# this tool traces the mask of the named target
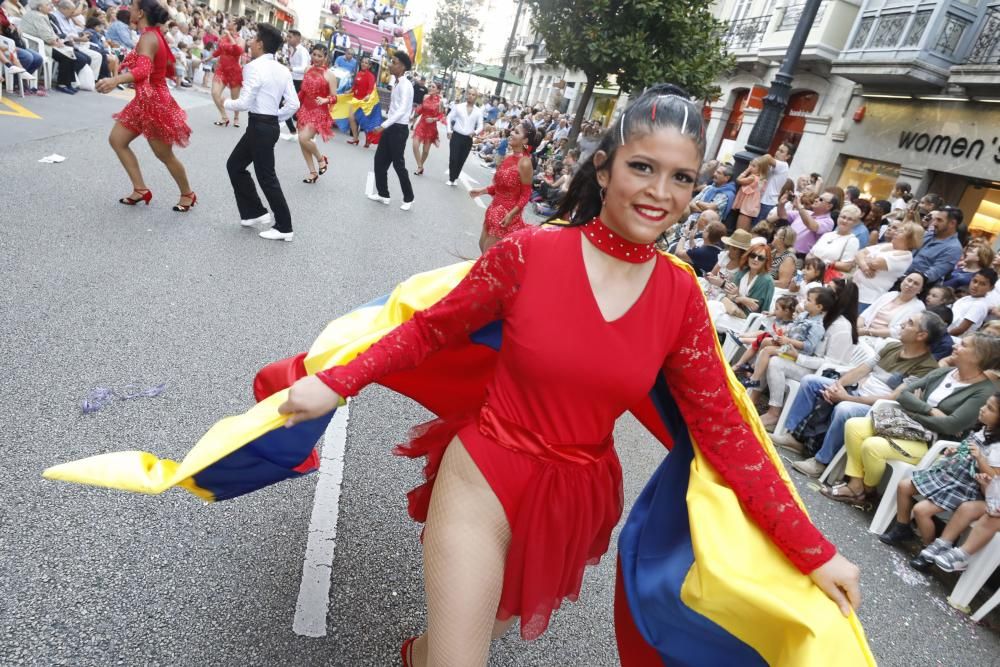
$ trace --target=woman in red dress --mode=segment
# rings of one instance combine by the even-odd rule
[[[428,632],[403,644],[403,665],[486,665],[491,640],[519,617],[522,638],[539,637],[563,599],[577,600],[584,568],[604,555],[623,506],[621,467],[611,439],[616,418],[645,398],[658,377],[664,379],[701,452],[741,501],[745,510],[793,564],[847,611],[859,602],[858,571],[811,524],[733,400],[703,295],[694,276],[654,249],[657,236],[679,220],[692,197],[704,151],[702,112],[677,87],[660,85],[647,90],[633,102],[576,175],[558,214],[571,220],[571,227],[529,227],[504,239],[481,256],[464,280],[442,299],[392,331],[351,362],[296,381],[280,410],[293,425],[327,413],[377,379],[409,368],[488,323],[502,320],[503,341],[482,407],[473,415],[446,418],[427,426],[400,453],[413,457],[427,455],[426,483],[410,494],[410,516],[426,522],[423,539]]]
[[[431,144],[437,146],[439,142],[438,123],[444,119],[445,115],[437,84],[431,81],[424,99],[411,120],[411,124],[415,124],[412,143],[412,147],[417,167],[414,175],[422,175],[424,171],[424,165],[428,157]]]
[[[527,226],[521,215],[529,200],[532,192],[533,169],[532,152],[540,139],[540,134],[531,121],[523,121],[511,131],[509,138],[510,153],[496,170],[492,184],[486,188],[473,189],[468,192],[473,199],[486,193],[492,197],[492,201],[486,212],[479,243],[481,251],[484,252],[504,237]]]
[[[141,29],[142,33],[135,50],[127,55],[117,76],[99,80],[96,85],[97,92],[108,93],[121,84],[134,83],[135,97],[115,116],[116,122],[110,134],[109,141],[126,171],[133,185],[133,193],[119,200],[121,204],[134,205],[142,201],[148,206],[153,193],[146,187],[137,158],[129,145],[140,135],[145,136],[155,156],[165,165],[178,186],[181,197],[172,210],[185,213],[196,204],[197,197],[190,187],[184,166],[174,154],[173,145],[187,146],[191,132],[186,122],[186,114],[171,96],[166,84],[168,73],[172,76],[174,59],[159,27],[170,19],[166,11],[156,0],[133,0],[130,9],[131,22]]]
[[[224,88],[229,88],[231,99],[238,99],[243,84],[241,59],[245,46],[239,34],[245,21],[241,18],[234,21],[230,20],[213,54],[216,64],[211,90],[212,98],[220,114],[220,120],[213,125],[224,127],[229,125],[230,121],[226,110],[223,105],[222,93]],[[234,112],[233,123],[234,127],[239,127],[239,112]]]
[[[352,138],[346,142],[356,146],[359,142],[359,135],[361,130],[356,116],[362,102],[371,94],[375,87],[375,78],[370,69],[371,61],[368,56],[362,56],[359,61],[359,70],[355,76],[352,91],[353,101],[351,105],[348,117]],[[371,133],[365,128],[366,138],[365,148],[371,145],[371,135],[375,133],[377,128],[373,128]]]
[[[326,142],[333,136],[332,121],[330,110],[337,100],[336,92],[338,83],[332,72],[326,68],[328,51],[325,45],[315,44],[311,51],[311,67],[305,72],[299,94],[300,106],[296,116],[300,148],[310,173],[302,182],[312,184],[328,170],[328,159],[322,155],[313,139],[317,134]]]

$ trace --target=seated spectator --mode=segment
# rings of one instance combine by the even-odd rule
[[[915,222],[927,228],[931,222],[930,214],[932,211],[942,209],[946,204],[942,197],[933,193],[927,193],[918,200],[912,200],[908,203],[906,211],[902,212],[897,210],[893,213],[901,213],[903,221],[910,222]]]
[[[862,310],[886,293],[912,263],[913,251],[919,248],[923,242],[924,229],[913,223],[899,223],[898,232],[894,231],[890,242],[878,244],[861,249],[857,254],[854,261],[856,268],[853,278],[859,289],[860,306]]]
[[[834,222],[830,214],[832,210],[840,207],[835,195],[827,193],[823,193],[814,200],[811,206],[807,206],[801,194],[794,199],[792,212],[788,213],[783,206],[774,207],[778,212],[779,221],[786,221],[795,231],[797,235],[795,250],[800,257],[805,257],[821,237],[834,229]]]
[[[733,170],[731,165],[721,165],[716,169],[713,179],[713,183],[704,189],[698,196],[691,200],[688,208],[690,213],[685,223],[688,227],[693,225],[701,213],[707,210],[714,210],[719,216],[720,220],[725,220],[729,213],[736,194],[736,185],[732,180]]]
[[[14,49],[10,52],[4,52],[5,57],[16,67],[20,67],[27,73],[27,77],[22,77],[22,83],[27,94],[46,96],[45,90],[37,88],[38,78],[35,74],[44,63],[42,55],[26,48],[27,46],[19,30],[9,19],[2,5],[0,7],[0,35],[9,39],[14,43]]]
[[[925,312],[911,315],[901,328],[898,342],[892,342],[882,348],[871,362],[860,365],[842,374],[838,380],[812,374],[804,377],[786,420],[787,434],[771,437],[774,444],[811,457],[792,464],[794,469],[810,477],[820,477],[844,443],[844,428],[848,419],[867,415],[875,401],[892,397],[895,390],[904,380],[922,377],[938,368],[930,350],[935,341],[945,335],[945,323],[933,313]],[[808,419],[812,434],[822,434],[820,442],[802,443],[795,435]],[[833,406],[831,413],[817,421],[815,414],[819,398]]]
[[[963,254],[957,231],[964,218],[961,210],[953,207],[944,207],[930,213],[930,224],[922,245],[914,254],[914,259],[906,273],[919,272],[926,276],[931,285],[937,283],[953,269]]]
[[[804,260],[802,272],[797,272],[796,277],[789,289],[793,293],[798,295],[800,304],[804,300],[806,295],[811,288],[823,286],[823,276],[826,270],[826,266],[824,262],[816,257],[808,257]]]
[[[62,38],[77,45],[89,43],[89,39],[83,32],[83,26],[77,23],[76,17],[81,17],[81,12],[78,6],[71,0],[59,0],[55,10],[49,12],[48,17],[55,33]],[[98,78],[108,78],[110,74],[106,60],[102,55],[92,52],[87,52],[79,49],[75,49],[77,60],[82,56],[88,65],[96,58],[100,58]]]
[[[953,352],[954,344],[954,339],[949,335],[943,335],[936,344],[932,346],[932,353],[935,359],[942,360],[951,356]],[[946,323],[946,329],[951,326],[953,319],[953,315],[950,306],[941,305],[927,305],[926,312],[932,312],[940,317]],[[925,301],[926,304],[930,304],[931,300],[929,296]]]
[[[948,277],[941,284],[958,291],[966,291],[973,276],[982,269],[991,268],[995,255],[993,250],[988,244],[970,242],[962,258]]]
[[[5,0],[0,4],[0,8],[4,11],[8,17],[23,18],[26,14],[28,10],[27,3],[23,3],[18,0]]]
[[[912,186],[908,183],[903,181],[899,181],[895,183],[890,199],[892,210],[906,210],[908,203],[912,198]]]
[[[958,445],[945,450],[943,456],[928,469],[915,471],[911,478],[903,480],[897,488],[897,519],[879,539],[886,544],[897,545],[913,540],[915,536],[910,526],[911,511],[924,548],[910,563],[915,569],[923,571],[930,568],[936,556],[952,548],[956,537],[935,539],[938,533],[932,517],[944,511],[955,512],[963,505],[970,505],[964,509],[963,514],[975,514],[973,520],[986,512],[985,491],[976,478],[983,476],[989,479],[1000,473],[1000,394],[994,394],[979,411],[979,427]],[[913,504],[918,493],[923,499]]]
[[[791,201],[794,200],[795,188],[795,183],[790,179],[786,179],[785,183],[779,189],[777,202],[776,206],[769,211],[765,219],[773,225],[777,225],[779,219],[777,209],[778,205],[786,210],[786,213],[791,212],[792,208]]]
[[[744,318],[752,312],[759,312],[769,308],[774,295],[774,285],[769,273],[770,263],[770,248],[764,244],[753,244],[748,248],[740,263],[740,269],[733,275],[732,280],[723,286],[724,295],[722,302],[727,314],[734,317]]]
[[[934,565],[946,572],[962,572],[968,568],[970,557],[989,544],[1000,529],[1000,514],[990,509],[991,482],[997,478],[987,479],[987,475],[980,473],[977,477],[977,481],[984,489],[988,501],[982,505],[978,501],[963,503],[950,519],[939,539],[941,543],[938,552],[933,557]],[[961,547],[952,546],[962,534],[974,521],[975,524]],[[923,556],[924,552],[917,556]]]
[[[890,339],[898,339],[903,324],[914,314],[925,310],[925,305],[922,299],[927,288],[926,279],[920,274],[915,272],[908,275],[901,281],[899,291],[888,292],[877,299],[859,315],[858,330],[861,341],[877,351]]]
[[[89,57],[76,47],[72,41],[65,37],[60,37],[53,28],[48,13],[52,10],[52,6],[48,0],[30,0],[30,9],[25,14],[18,28],[25,35],[29,35],[42,41],[45,45],[46,55],[54,60],[57,65],[57,82],[56,89],[67,94],[76,94],[73,84],[76,73],[89,65]]]
[[[827,362],[842,364],[849,363],[853,347],[857,342],[856,322],[857,318],[857,288],[849,281],[838,279],[831,282],[829,286],[837,296],[837,302],[824,318],[825,333],[814,355],[800,355],[794,360],[777,357],[770,362],[761,389],[768,389],[768,409],[760,418],[766,429],[772,429],[778,421],[784,401],[786,384],[789,379],[798,381]]]
[[[888,217],[891,210],[891,204],[886,200],[877,200],[872,202],[870,211],[866,219],[866,223],[870,232],[870,236],[869,245],[874,245],[878,243],[887,242],[891,240],[883,237],[890,221]]]
[[[994,392],[994,384],[983,372],[1000,367],[1000,338],[981,334],[975,334],[961,340],[955,347],[955,368],[940,368],[915,381],[900,386],[896,400],[907,415],[940,438],[960,441],[962,433],[974,425],[980,409]],[[852,504],[874,498],[879,483],[889,460],[899,460],[915,464],[927,453],[928,442],[895,438],[891,441],[875,433],[870,416],[848,419],[845,428],[845,444],[847,451],[846,484],[822,489],[821,493],[831,499]]]
[[[708,211],[700,217],[699,224],[706,222],[703,234],[703,243],[695,246],[694,232],[693,228],[689,239],[682,238],[678,243],[675,254],[681,259],[692,265],[700,277],[708,273],[717,265],[719,253],[723,250],[722,239],[726,232],[725,226],[716,219],[710,219],[717,215],[712,211]]]
[[[115,20],[108,27],[105,37],[112,43],[113,47],[122,47],[128,50],[133,50],[136,44],[135,37],[130,27],[130,11],[127,9],[119,9],[115,16]]]
[[[789,295],[778,296],[774,301],[773,313],[765,313],[763,332],[757,332],[747,335],[737,335],[739,342],[747,348],[741,357],[733,366],[735,373],[745,375],[753,372],[754,366],[750,363],[767,341],[774,339],[784,334],[786,327],[792,324],[795,317],[798,303],[794,297]]]
[[[808,254],[820,258],[826,263],[828,273],[832,269],[842,274],[854,269],[854,260],[859,248],[858,238],[853,234],[853,229],[860,217],[860,211],[856,206],[848,205],[842,210],[840,218],[835,230],[823,234],[810,249]]]
[[[793,248],[796,237],[796,232],[787,226],[780,228],[774,232],[771,244],[772,257],[770,273],[777,289],[790,289],[795,280],[796,272],[796,260]]]
[[[118,59],[110,50],[104,35],[107,26],[102,18],[94,17],[87,19],[84,34],[90,39],[91,47],[99,52],[104,57],[111,76],[117,76],[120,64]]]
[[[724,248],[719,254],[717,264],[706,278],[709,283],[718,288],[722,288],[728,283],[732,283],[732,277],[742,268],[744,257],[751,244],[752,236],[746,230],[737,230],[730,236],[723,236],[722,241]]]
[[[949,333],[954,337],[959,337],[979,329],[989,313],[989,302],[986,297],[993,289],[997,281],[997,274],[993,269],[989,268],[977,272],[973,277],[968,286],[968,295],[957,300],[952,307],[954,318],[953,324],[949,328]]]

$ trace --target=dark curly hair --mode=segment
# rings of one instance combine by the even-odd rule
[[[139,8],[145,14],[146,18],[150,25],[161,25],[167,23],[170,19],[169,14],[165,6],[160,4],[157,0],[139,0]]]

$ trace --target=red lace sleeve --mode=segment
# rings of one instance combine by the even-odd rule
[[[529,228],[504,238],[480,257],[463,280],[441,300],[426,310],[415,313],[412,319],[394,329],[349,363],[319,372],[316,376],[342,397],[354,396],[369,384],[388,374],[414,367],[430,354],[451,344],[468,340],[469,335],[489,323],[502,318],[509,309],[519,289],[522,279],[528,241],[537,228]]]
[[[495,196],[496,187],[494,183],[492,183],[486,188],[487,193],[491,196]]]
[[[733,490],[750,516],[767,534],[792,563],[804,573],[809,573],[833,557],[836,549],[818,530],[795,500],[753,432],[743,419],[729,389],[723,364],[716,350],[715,333],[710,321],[703,295],[692,279],[692,287],[681,326],[681,342],[667,357],[664,370],[667,381],[697,447]]]
[[[523,211],[530,200],[533,191],[532,184],[521,184],[520,195],[517,204],[519,210]]]
[[[138,52],[132,51],[123,64],[132,74],[135,83],[139,83],[148,79],[153,67],[153,61],[147,56],[138,54]]]

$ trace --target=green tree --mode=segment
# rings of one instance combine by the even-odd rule
[[[609,75],[614,75],[617,84],[623,92],[641,89],[656,82],[669,82],[682,86],[697,98],[708,99],[717,95],[720,89],[712,83],[734,66],[734,61],[726,52],[722,39],[723,25],[711,15],[709,3],[703,0],[527,0],[532,9],[532,26],[550,54],[549,61],[586,74],[587,82],[580,99],[570,135],[571,144],[575,142],[587,106],[597,84],[606,85]]]
[[[428,35],[428,44],[433,61],[449,74],[457,67],[463,67],[468,64],[475,45],[470,34],[478,27],[464,0],[441,0],[438,4],[434,26]]]

